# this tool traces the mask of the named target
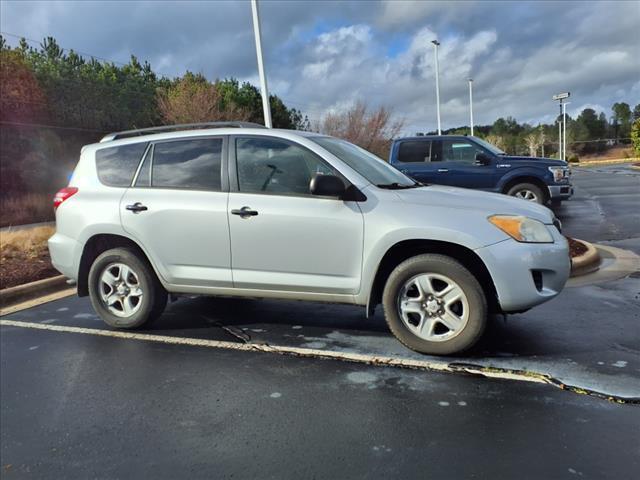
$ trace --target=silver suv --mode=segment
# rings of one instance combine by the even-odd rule
[[[507,196],[457,188],[419,184],[369,152],[345,141],[314,133],[260,128],[257,124],[232,123],[177,126],[115,133],[84,147],[69,185],[55,197],[57,232],[48,242],[54,267],[77,283],[79,296],[89,295],[96,312],[113,328],[137,328],[162,314],[169,295],[191,294],[278,298],[362,305],[369,316],[381,302],[390,329],[405,346],[427,354],[452,354],[468,348],[479,339],[491,312],[521,312],[558,295],[570,273],[568,246],[550,209]]]

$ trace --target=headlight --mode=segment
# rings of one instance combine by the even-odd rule
[[[559,182],[567,178],[569,174],[569,169],[568,167],[558,166],[551,166],[553,167],[548,167],[549,170],[552,174],[555,182]]]
[[[547,228],[542,222],[523,216],[499,215],[495,215],[488,218],[490,222],[516,240],[520,242],[531,243],[553,243],[553,237]]]

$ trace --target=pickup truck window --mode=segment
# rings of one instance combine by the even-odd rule
[[[484,153],[481,149],[471,142],[464,140],[442,140],[442,161],[459,161],[471,163],[475,161],[476,157],[476,153]]]
[[[432,161],[432,142],[425,140],[413,140],[409,141],[402,141],[399,146],[398,157],[398,161],[404,163],[417,163],[435,161],[435,157]]]

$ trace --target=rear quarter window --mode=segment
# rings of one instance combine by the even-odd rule
[[[398,153],[398,161],[404,163],[420,163],[432,161],[431,156],[431,152],[432,142],[427,140],[419,140],[413,141],[404,141],[400,143]]]
[[[147,147],[148,143],[138,143],[134,144],[103,148],[96,151],[96,163],[98,178],[102,184],[113,187],[128,187],[130,186],[136,170],[143,155]]]

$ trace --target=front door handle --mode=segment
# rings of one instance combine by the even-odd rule
[[[235,209],[231,210],[232,215],[237,215],[241,217],[242,218],[247,218],[258,215],[258,212],[254,210],[247,206],[245,206],[240,209]]]
[[[438,171],[438,173],[447,173],[449,170],[445,168],[440,168],[436,171]]]
[[[147,211],[149,207],[144,206],[142,203],[138,202],[135,203],[131,205],[128,205],[124,208],[135,213],[138,213],[142,211]]]

